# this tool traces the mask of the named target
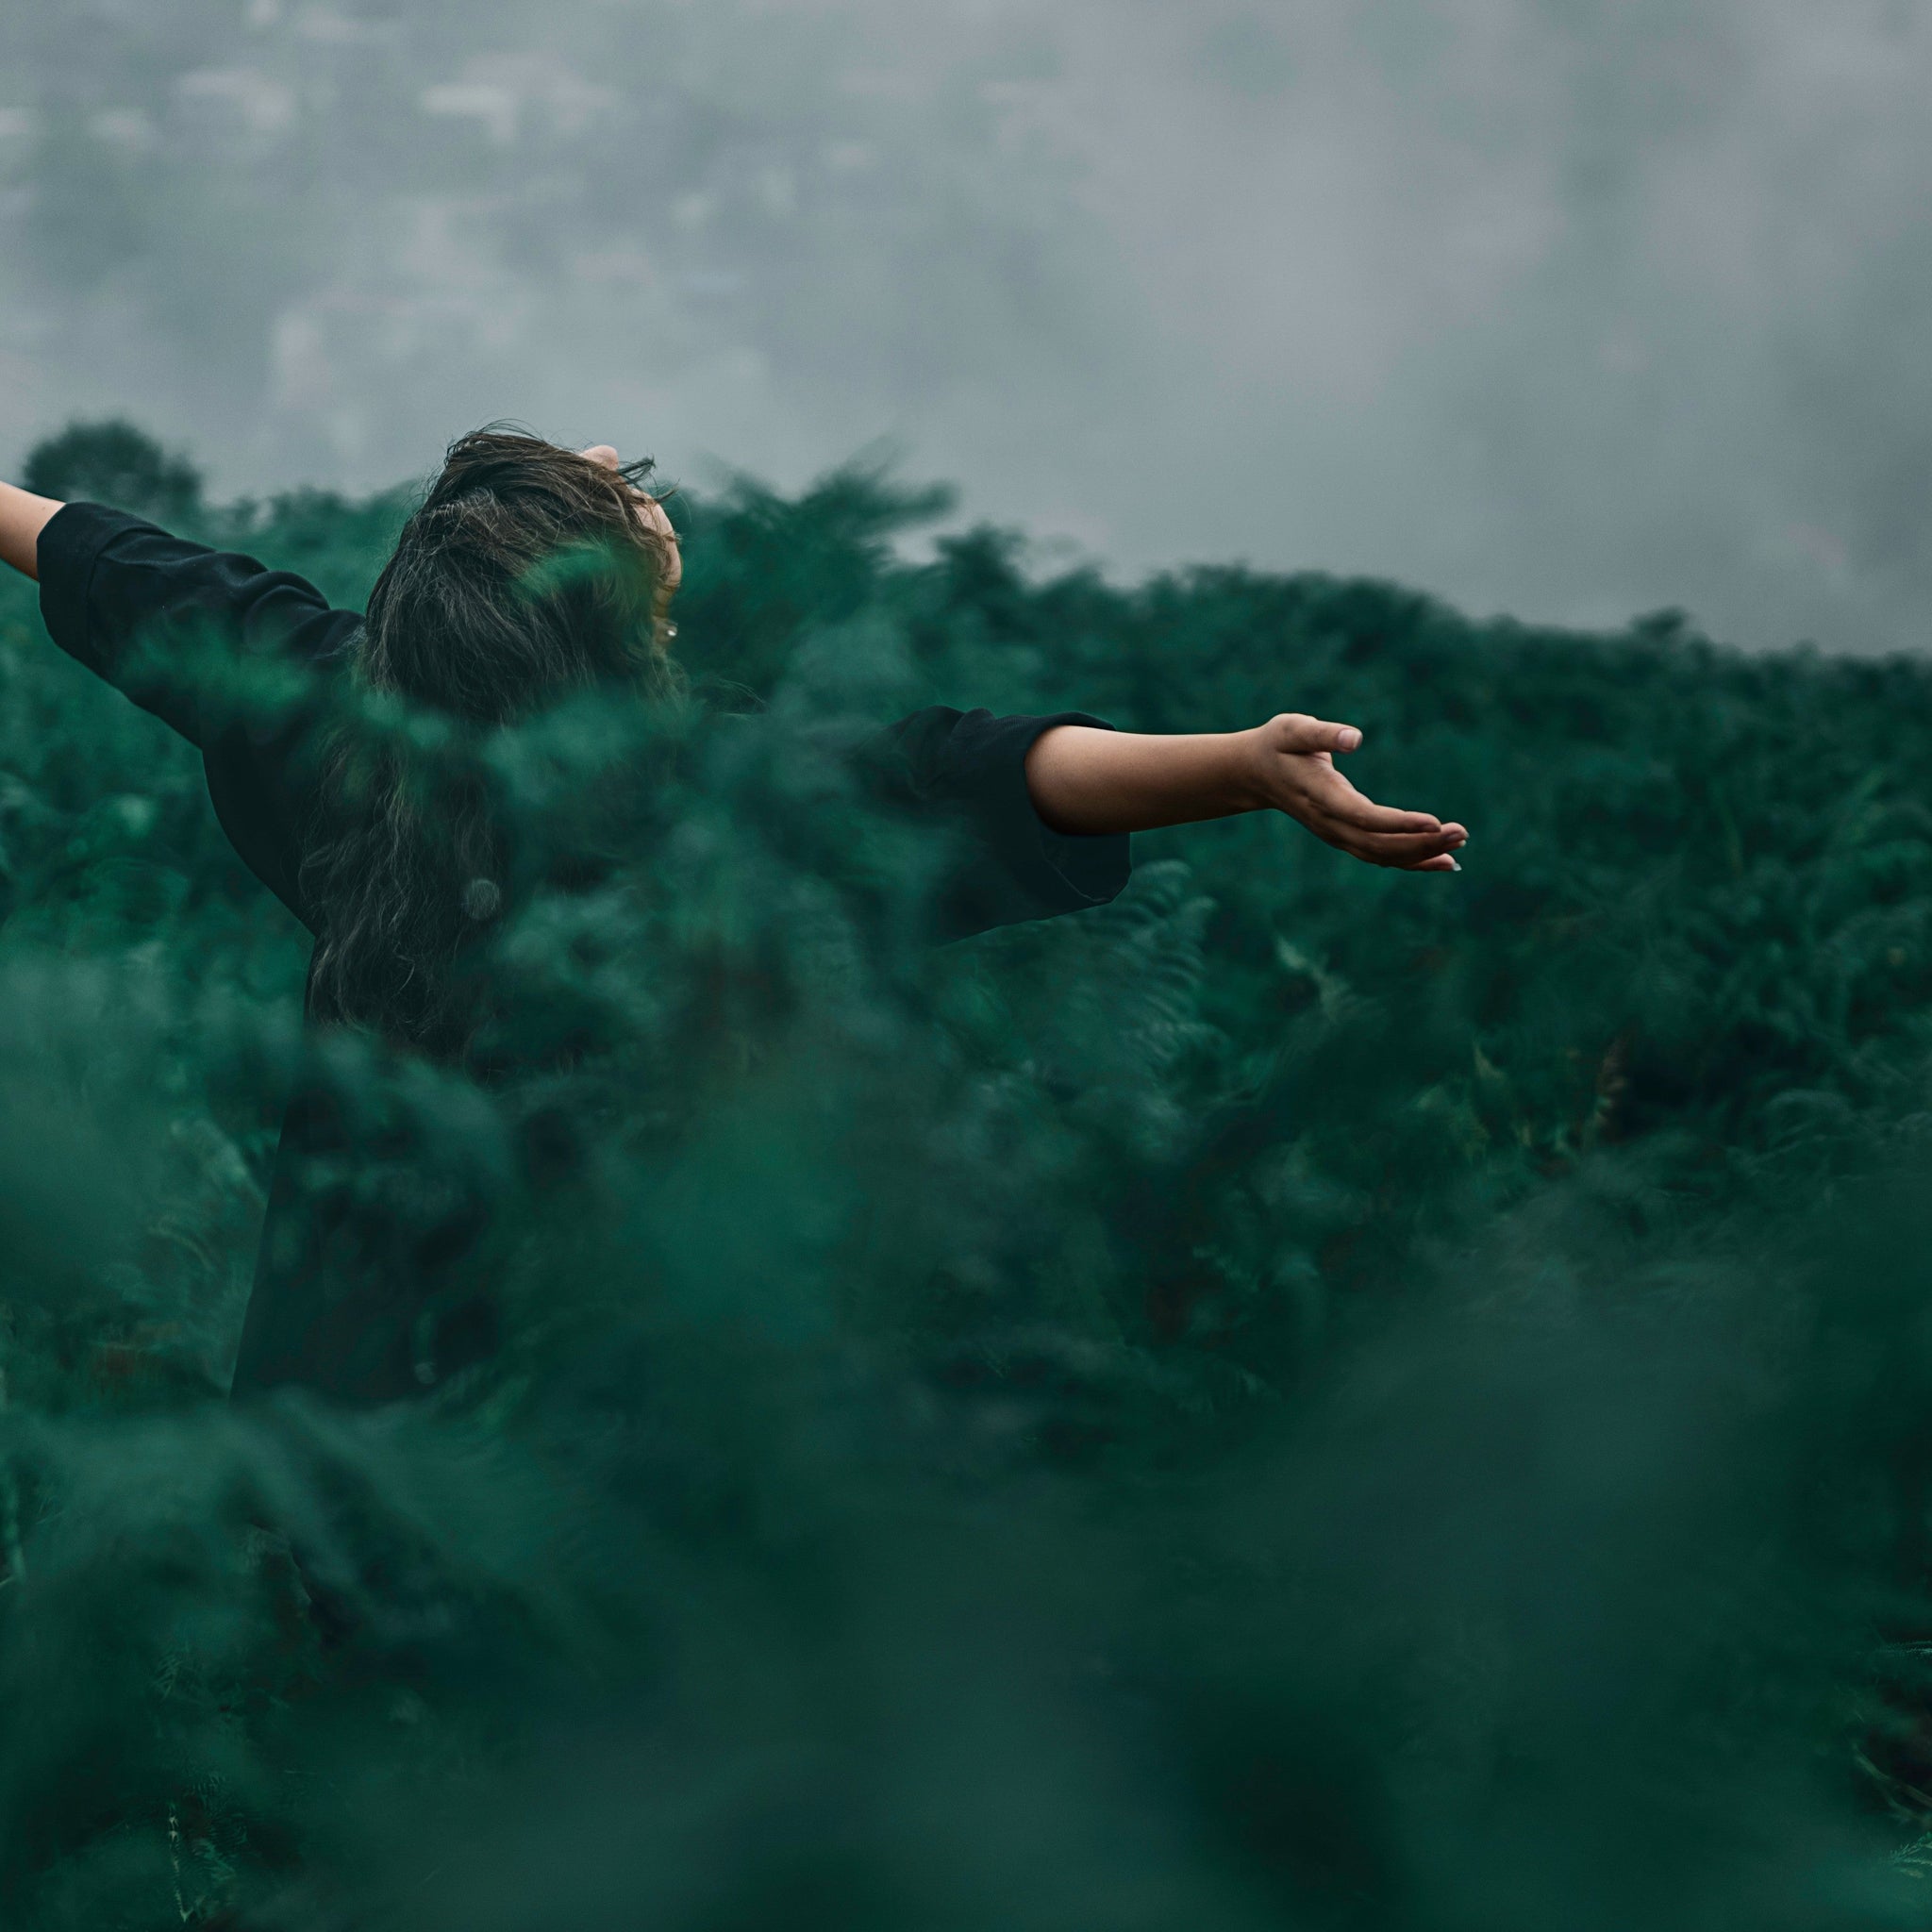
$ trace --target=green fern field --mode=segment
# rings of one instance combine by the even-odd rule
[[[573,705],[486,747],[491,772],[538,848],[599,855],[512,920],[492,960],[519,1017],[491,1086],[300,1024],[308,938],[229,852],[191,750],[51,647],[25,582],[0,588],[0,1925],[8,1932],[1261,1932],[1261,1927],[1816,1932],[1932,1924],[1932,668],[1724,650],[1673,612],[1601,637],[1472,620],[1395,585],[1209,567],[1131,587],[1031,571],[1019,538],[988,529],[911,546],[946,500],[854,471],[791,500],[749,485],[673,506],[688,531],[678,646],[693,698],[673,709]],[[1262,816],[1140,837],[1134,883],[1111,908],[932,950],[915,914],[935,851],[843,785],[825,740],[932,703],[1097,713],[1125,729],[1226,730],[1292,708],[1359,724],[1362,789],[1469,824],[1459,877],[1374,872]],[[225,1397],[284,1095],[318,1064],[390,1145],[509,1203],[497,1252],[506,1344],[486,1368],[377,1413]],[[120,495],[360,601],[409,496],[210,507],[181,466],[88,471],[86,439],[42,453],[42,479]],[[260,666],[209,664],[242,706],[275,701]]]

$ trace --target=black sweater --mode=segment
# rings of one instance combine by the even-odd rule
[[[38,545],[42,608],[49,633],[63,649],[197,745],[219,822],[246,865],[312,933],[318,923],[302,891],[303,863],[320,816],[311,703],[291,703],[269,719],[204,699],[212,667],[206,654],[144,645],[192,642],[295,667],[318,689],[347,671],[361,619],[332,608],[304,578],[175,539],[143,521],[92,505],[72,504],[46,525]],[[289,1104],[234,1382],[236,1392],[298,1382],[342,1400],[376,1403],[410,1394],[490,1346],[491,1308],[462,1292],[463,1258],[475,1250],[488,1210],[467,1200],[428,1226],[369,1216],[343,1173],[355,1138],[322,1089],[302,1089]],[[862,765],[899,803],[961,825],[960,858],[941,899],[942,939],[1102,904],[1123,890],[1131,866],[1128,840],[1057,835],[1039,819],[1025,783],[1024,758],[1039,734],[1058,723],[1103,724],[1082,713],[1009,717],[934,707],[897,721],[871,744]]]

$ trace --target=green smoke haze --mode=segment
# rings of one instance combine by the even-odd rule
[[[21,584],[1,603],[0,1675],[0,1915],[10,1929],[609,1932],[635,1927],[1371,1928],[1889,1927],[1924,1924],[1928,1577],[1927,992],[1932,991],[1932,675],[1912,662],[1726,654],[1667,616],[1609,636],[1481,624],[1389,583],[1196,569],[1125,589],[1031,569],[1021,539],[979,528],[909,565],[894,541],[945,499],[851,471],[809,490],[689,496],[680,647],[703,701],[672,712],[565,709],[488,749],[529,835],[606,855],[595,881],[538,894],[497,947],[534,1071],[491,1088],[298,1027],[306,938],[229,853],[187,748],[53,651]],[[1372,873],[1263,818],[1142,837],[1135,883],[1113,908],[930,952],[914,917],[934,854],[840,788],[816,745],[923,702],[1089,708],[1124,727],[1183,731],[1255,721],[1293,701],[1364,727],[1363,784],[1473,826],[1460,878]],[[502,1357],[402,1409],[344,1415],[293,1393],[241,1409],[224,1399],[283,1093],[307,1065],[401,1147],[504,1200]],[[408,493],[220,507],[132,445],[93,476],[46,454],[42,480],[155,506],[357,600],[387,550]]]

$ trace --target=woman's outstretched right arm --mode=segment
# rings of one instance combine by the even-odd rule
[[[42,497],[8,484],[0,483],[0,560],[32,579],[39,579],[38,552],[40,534],[46,525],[64,506],[59,502]]]

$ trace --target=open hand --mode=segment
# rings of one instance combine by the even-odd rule
[[[1368,863],[1414,871],[1446,872],[1461,869],[1453,854],[1467,841],[1466,828],[1426,813],[1393,809],[1374,804],[1336,769],[1334,756],[1355,751],[1363,740],[1357,728],[1288,712],[1249,732],[1250,776],[1261,803],[1289,814],[1325,842]]]

